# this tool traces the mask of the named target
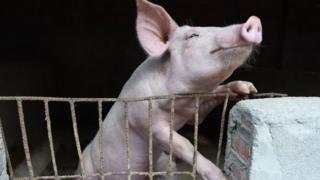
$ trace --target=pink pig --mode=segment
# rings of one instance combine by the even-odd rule
[[[252,83],[243,81],[237,81],[222,85],[219,85],[228,78],[236,68],[243,64],[253,51],[255,47],[262,42],[262,26],[258,17],[253,16],[248,19],[246,23],[224,27],[201,27],[179,26],[174,21],[162,7],[144,0],[137,0],[138,15],[137,20],[137,32],[140,43],[149,56],[135,71],[123,88],[120,94],[119,98],[128,98],[174,94],[211,92],[216,93],[229,93],[231,98],[235,98],[239,95],[257,93],[256,89]],[[103,136],[104,172],[120,172],[127,171],[126,143],[125,138],[124,104],[120,102],[115,102],[103,123]],[[131,150],[131,171],[149,172],[149,149],[148,102],[142,102],[128,103],[129,135],[129,142]],[[170,100],[152,101],[152,119],[153,151],[154,171],[166,171],[168,160],[170,128]],[[174,157],[190,164],[193,162],[194,147],[188,140],[176,132],[187,123],[192,125],[194,118],[195,98],[188,99],[177,99],[175,105],[174,130],[173,132],[172,149]],[[84,149],[83,156],[85,174],[101,173],[99,153],[99,132],[89,145]],[[222,180],[226,179],[221,170],[197,151],[197,165],[196,170],[203,180]],[[201,122],[212,109],[223,102],[223,97],[200,98],[199,121]],[[105,178],[109,180],[120,180],[127,179],[127,175],[114,175]],[[145,176],[132,175],[132,180],[144,180],[149,178]],[[168,177],[154,175],[154,179],[168,179]],[[98,177],[92,177],[86,179],[101,179]]]

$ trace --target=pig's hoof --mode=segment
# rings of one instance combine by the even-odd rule
[[[250,82],[244,81],[235,81],[228,84],[228,85],[232,92],[239,95],[244,95],[253,94],[258,92],[254,85]]]

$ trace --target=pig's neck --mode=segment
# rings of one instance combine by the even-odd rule
[[[217,76],[218,75],[209,77],[211,76],[205,78],[193,77],[189,75],[181,73],[178,73],[173,70],[171,64],[170,59],[171,58],[167,55],[160,57],[161,64],[161,68],[159,68],[160,73],[163,77],[164,85],[166,86],[166,90],[165,94],[178,94],[201,93],[206,93],[211,92],[219,85],[229,77],[231,73],[227,73],[229,71],[225,71],[226,73],[221,73]]]

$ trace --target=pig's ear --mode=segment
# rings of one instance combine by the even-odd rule
[[[147,53],[151,56],[159,56],[167,50],[168,46],[168,41],[171,33],[172,33],[179,27],[176,23],[162,7],[149,2],[146,0],[137,0],[137,24],[136,26],[138,38],[142,46]]]

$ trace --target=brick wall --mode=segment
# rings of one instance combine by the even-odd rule
[[[252,148],[251,150],[252,140],[252,136],[251,132],[253,127],[250,121],[246,116],[240,117],[229,117],[234,119],[230,123],[228,131],[228,136],[232,138],[228,139],[227,154],[228,158],[225,165],[225,170],[228,175],[230,180],[244,180],[248,179],[248,172],[250,165],[251,156]]]

